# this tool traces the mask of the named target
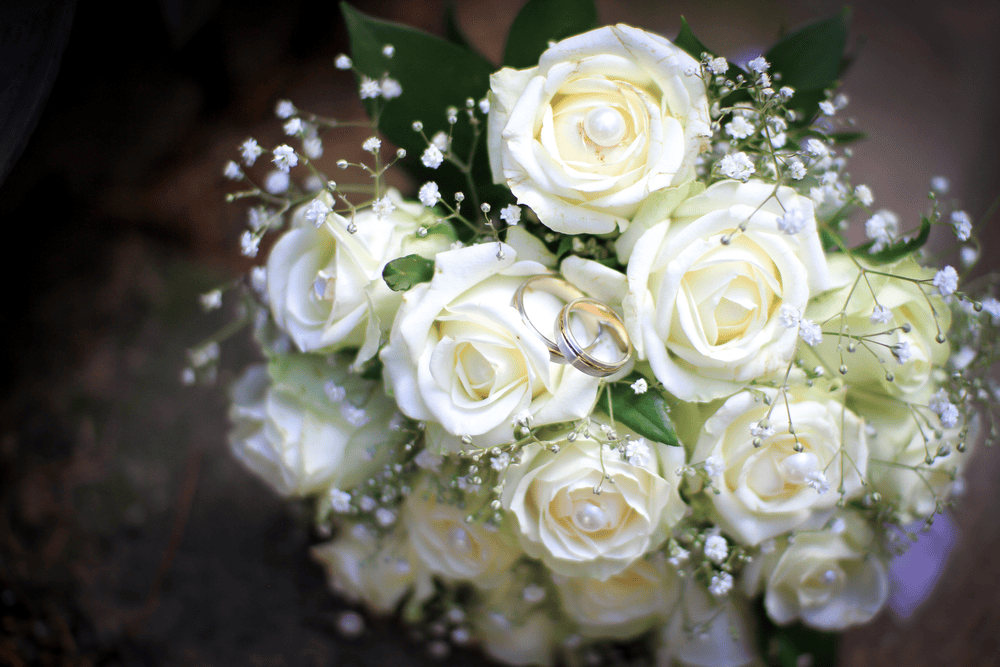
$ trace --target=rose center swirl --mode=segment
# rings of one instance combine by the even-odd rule
[[[601,106],[593,109],[586,114],[584,121],[584,131],[587,136],[594,144],[604,147],[610,147],[618,145],[624,139],[627,129],[627,124],[621,112],[614,108],[607,106]]]

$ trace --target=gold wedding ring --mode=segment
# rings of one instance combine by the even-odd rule
[[[524,323],[541,338],[549,353],[551,362],[564,364],[570,362],[563,355],[558,344],[541,332],[530,319],[524,307],[524,295],[527,288],[541,290],[568,302],[584,298],[584,294],[580,290],[564,280],[552,275],[543,274],[527,278],[517,289],[512,298],[511,305],[517,309]]]
[[[586,297],[582,297],[569,302],[561,311],[557,319],[558,347],[564,360],[575,368],[588,375],[595,377],[607,377],[619,371],[627,364],[633,353],[633,347],[621,320],[609,306],[598,300]],[[604,361],[590,354],[606,332],[614,343],[621,358],[616,360]],[[593,316],[593,321],[582,320],[593,340],[586,346],[580,344],[571,328],[571,317],[576,312]]]

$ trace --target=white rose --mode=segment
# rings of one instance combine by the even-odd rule
[[[402,412],[414,419],[427,421],[428,438],[436,450],[459,450],[458,436],[471,436],[476,447],[489,447],[512,440],[514,417],[530,414],[532,426],[575,420],[589,415],[601,382],[567,365],[551,363],[543,340],[526,325],[511,300],[518,286],[528,277],[549,272],[542,265],[529,261],[516,261],[516,252],[508,245],[488,243],[437,254],[434,278],[407,291],[395,319],[388,343],[381,353],[385,377]],[[539,290],[525,295],[525,306],[533,323],[554,322],[563,302]],[[497,259],[498,246],[503,253],[503,259]]]
[[[851,292],[860,272],[852,259],[842,255],[831,255],[829,265],[837,290],[825,295],[809,307],[806,315],[817,322],[829,321],[825,328],[829,331],[839,331],[841,327],[852,338],[841,340],[832,335],[824,336],[824,341],[814,349],[830,373],[837,372],[842,363],[848,368],[844,381],[852,388],[875,384],[890,396],[903,397],[912,402],[924,402],[931,393],[931,372],[934,367],[944,367],[950,353],[950,344],[935,342],[939,325],[943,333],[950,329],[951,315],[949,308],[936,296],[912,282],[869,273]],[[933,278],[935,271],[919,265],[910,257],[890,267],[876,267],[878,271],[920,279]],[[911,356],[902,365],[893,357],[891,347],[903,343],[907,343]],[[892,316],[887,322],[873,321],[876,301]],[[855,352],[842,355],[838,347],[846,349],[851,342],[858,346]],[[932,302],[937,313],[937,326],[931,308]],[[866,341],[858,343],[857,336],[864,336]],[[911,327],[908,333],[901,329],[906,325]],[[893,375],[893,381],[887,380],[887,372]],[[842,321],[840,315],[842,310],[846,312]]]
[[[547,604],[537,604],[525,599],[523,578],[515,574],[508,577],[504,585],[487,592],[473,608],[469,618],[476,638],[482,642],[483,650],[489,655],[504,664],[522,666],[547,666],[552,664],[560,644],[567,634],[565,624],[559,622]]]
[[[473,508],[450,503],[445,498],[437,498],[429,484],[423,484],[408,496],[403,513],[413,550],[420,558],[428,569],[448,579],[469,581],[482,588],[495,587],[522,552],[510,536],[480,522],[467,523],[466,518],[473,512]]]
[[[386,263],[398,257],[416,253],[429,257],[448,246],[450,240],[446,235],[430,234],[421,240],[414,233],[429,221],[421,204],[404,202],[395,191],[389,191],[396,210],[380,219],[371,209],[359,211],[353,221],[358,229],[353,234],[348,231],[349,220],[333,212],[318,218],[325,221],[319,228],[305,219],[305,212],[313,203],[300,207],[293,218],[292,227],[280,237],[271,250],[267,264],[267,294],[274,319],[302,351],[333,350],[345,347],[359,347],[356,364],[370,359],[377,351],[381,336],[388,330],[403,296],[385,284],[381,275]],[[314,201],[330,208],[334,203],[329,193],[323,192]]]
[[[765,580],[764,606],[770,618],[778,624],[786,624],[798,618],[808,626],[825,631],[839,631],[871,620],[886,603],[889,593],[889,580],[885,565],[873,552],[873,532],[863,517],[851,512],[845,512],[838,517],[844,522],[844,529],[838,533],[827,530],[797,532],[793,543],[778,551],[756,557],[743,573],[747,580]]]
[[[345,489],[355,486],[389,462],[404,434],[390,428],[400,418],[393,401],[385,396],[378,384],[347,372],[345,363],[331,364],[324,356],[293,354],[272,358],[269,368],[262,365],[251,366],[232,387],[230,415],[234,428],[229,437],[233,454],[281,495],[300,496],[322,492],[332,487]]]
[[[537,67],[524,70],[503,69],[492,75],[488,135],[490,160],[495,183],[506,183],[521,204],[530,206],[544,225],[561,233],[606,233],[624,227],[648,194],[693,179],[693,163],[711,136],[707,99],[697,61],[662,37],[624,25],[603,27],[559,42],[543,53]]]
[[[643,466],[628,464],[617,451],[606,449],[591,437],[579,436],[574,441],[560,440],[558,454],[533,443],[522,449],[520,462],[508,468],[501,499],[503,506],[516,518],[520,542],[528,555],[539,558],[554,572],[568,576],[585,576],[603,580],[621,572],[646,553],[662,544],[670,529],[685,514],[686,506],[678,493],[679,478],[675,472],[684,462],[684,449],[648,442],[649,462]],[[627,429],[617,426],[620,436]]]
[[[673,667],[677,664],[687,667],[741,667],[753,663],[756,657],[755,638],[752,629],[751,615],[744,601],[731,595],[720,601],[713,599],[698,582],[689,577],[682,593],[678,607],[670,621],[661,632],[662,643],[657,652],[657,667]]]
[[[869,481],[885,502],[896,508],[903,526],[917,519],[924,519],[935,513],[939,502],[947,501],[956,478],[963,470],[979,437],[981,422],[978,413],[974,413],[967,424],[961,422],[953,428],[941,429],[941,438],[937,437],[935,430],[922,423],[918,423],[908,404],[885,394],[860,392],[850,394],[850,404],[875,431],[868,439],[870,450]],[[942,446],[948,449],[944,456],[936,456]],[[964,442],[966,452],[958,452],[957,445]],[[932,464],[925,461],[928,454],[934,457]]]
[[[622,572],[603,581],[589,577],[555,578],[565,613],[579,624],[581,634],[606,638],[624,639],[634,637],[671,615],[679,594],[680,580],[675,570],[661,558],[638,559]]]
[[[412,553],[406,534],[398,530],[384,536],[376,536],[359,524],[356,524],[335,539],[313,547],[310,555],[326,569],[331,590],[352,601],[362,601],[376,612],[391,613],[403,597],[413,590],[415,600],[425,600],[435,592],[430,573]]]
[[[794,529],[819,525],[829,517],[841,496],[838,490],[843,485],[845,497],[850,498],[861,492],[863,478],[867,471],[868,451],[863,423],[852,411],[818,391],[792,387],[783,398],[776,398],[778,391],[771,389],[761,389],[772,399],[773,409],[747,391],[734,395],[704,424],[692,457],[692,463],[700,463],[713,456],[724,462],[725,470],[716,483],[719,493],[708,493],[718,514],[718,526],[742,543],[752,545]],[[755,448],[752,428],[769,428],[765,421],[770,410],[769,423],[774,435],[761,434],[762,444]],[[794,449],[797,443],[802,447],[800,453]]]
[[[798,196],[792,189],[761,182],[721,181],[681,204],[669,218],[654,225],[639,238],[627,261],[628,293],[623,304],[626,325],[640,359],[647,359],[657,379],[673,394],[684,401],[705,401],[729,395],[753,380],[784,369],[794,353],[798,338],[797,328],[784,326],[778,316],[784,306],[802,313],[810,297],[830,286],[826,260],[818,237],[811,200]],[[805,227],[796,234],[786,234],[778,227],[785,210],[801,210]]]

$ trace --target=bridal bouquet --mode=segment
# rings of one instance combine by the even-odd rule
[[[346,122],[277,102],[287,141],[270,149],[248,138],[224,173],[242,187],[228,199],[253,202],[241,246],[248,257],[267,256],[244,280],[242,319],[251,323],[266,362],[249,367],[231,389],[232,452],[283,496],[311,498],[320,542],[312,549],[337,593],[377,614],[399,613],[434,656],[469,643],[507,665],[829,665],[834,644],[829,633],[872,620],[890,596],[887,563],[945,510],[973,444],[990,424],[997,389],[989,379],[1000,323],[1000,302],[989,294],[990,281],[965,281],[980,252],[971,217],[943,199],[944,180],[934,183],[926,213],[911,224],[877,205],[871,188],[853,182],[847,170],[851,142],[863,137],[842,121],[846,97],[836,91],[845,63],[846,13],[787,34],[761,56],[740,64],[718,57],[684,23],[674,41],[627,25],[599,27],[589,0],[530,0],[514,21],[501,70],[473,51],[449,16],[447,41],[363,15],[343,5],[353,53],[337,57],[334,67],[355,78],[370,119]],[[366,159],[354,162],[324,152],[326,134],[359,130]],[[210,375],[219,350],[216,339],[193,350],[188,381]],[[389,169],[408,172],[416,191],[406,195],[386,185]],[[933,232],[945,251],[932,257],[926,244]],[[344,617],[345,631],[361,629],[355,613]],[[216,290],[202,297],[208,309],[222,301]]]

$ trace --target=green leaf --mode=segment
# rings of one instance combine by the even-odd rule
[[[927,242],[931,229],[931,222],[927,217],[922,216],[920,229],[916,237],[885,248],[875,253],[867,252],[872,247],[873,241],[851,249],[851,252],[857,254],[868,261],[877,264],[885,264],[895,262],[921,248]]]
[[[788,102],[789,107],[802,111],[807,121],[811,119],[823,98],[823,91],[833,86],[841,75],[845,62],[844,54],[850,10],[846,8],[836,16],[809,25],[783,36],[764,56],[771,65],[771,73],[781,73],[780,86],[792,86],[797,94]]]
[[[593,0],[529,0],[515,18],[508,36],[504,59],[504,64],[509,67],[523,69],[537,65],[541,55],[548,47],[549,41],[558,41],[593,29],[598,26],[596,6]]]
[[[854,132],[845,131],[828,134],[828,136],[833,139],[835,144],[839,146],[851,144],[860,141],[867,140],[868,136],[865,132],[856,131]]]
[[[673,43],[685,51],[694,58],[700,62],[703,53],[709,53],[713,58],[716,54],[710,49],[705,46],[694,34],[684,16],[680,16],[681,27],[679,32]]]
[[[415,254],[411,254],[388,262],[383,271],[383,278],[389,288],[395,291],[405,291],[417,284],[430,281],[434,272],[434,261],[427,259]]]
[[[668,414],[669,410],[667,402],[657,390],[651,389],[642,394],[637,394],[629,385],[642,376],[636,372],[622,380],[608,385],[615,420],[627,426],[640,435],[652,441],[672,446],[681,446]],[[602,396],[597,403],[597,409],[608,415],[608,407],[606,398]]]
[[[758,643],[761,655],[770,667],[797,667],[801,664],[800,657],[809,656],[808,664],[814,667],[836,667],[837,657],[840,634],[815,630],[798,623],[778,627],[767,615],[762,602],[758,602],[756,606],[759,620],[759,632]]]
[[[495,68],[489,61],[468,49],[406,26],[370,17],[342,2],[341,7],[350,38],[352,56],[356,69],[371,78],[378,79],[387,74],[398,81],[402,88],[401,97],[387,101],[381,98],[365,101],[369,114],[379,112],[379,130],[394,144],[408,152],[404,164],[417,180],[435,180],[444,194],[469,189],[464,175],[449,162],[433,171],[421,165],[419,159],[426,147],[424,140],[411,126],[416,119],[423,122],[427,137],[447,129],[446,110],[450,105],[464,110],[467,98],[478,100],[485,96],[489,88],[489,77]],[[452,149],[460,159],[467,160],[472,147],[472,131],[466,119],[460,119],[453,128]],[[492,186],[484,139],[480,138],[473,173],[474,180],[485,189]],[[395,56],[389,60],[383,56],[382,49],[386,43],[395,46]]]

